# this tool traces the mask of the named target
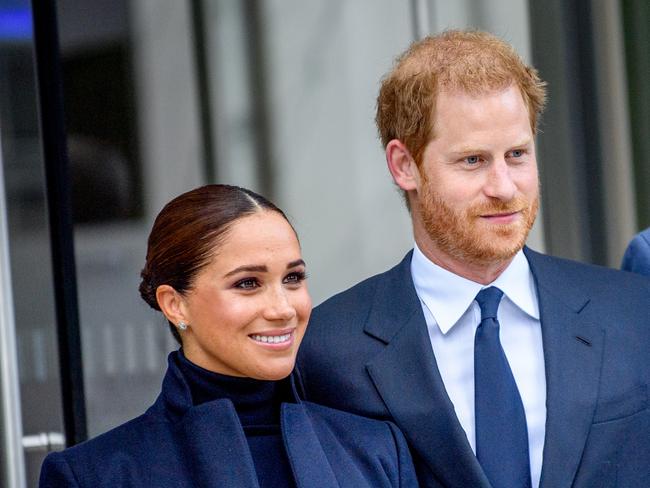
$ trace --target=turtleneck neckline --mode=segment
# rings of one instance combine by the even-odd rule
[[[189,387],[193,406],[219,399],[226,398],[232,401],[243,427],[255,427],[279,425],[281,403],[285,401],[291,401],[289,380],[272,381],[230,376],[210,371],[195,364],[186,358],[181,348],[175,355],[175,361]]]

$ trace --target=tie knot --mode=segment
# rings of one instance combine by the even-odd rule
[[[497,319],[497,312],[503,293],[499,288],[492,286],[491,287],[485,288],[480,291],[475,298],[481,310],[481,320],[489,318]]]

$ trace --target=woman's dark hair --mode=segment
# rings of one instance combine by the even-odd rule
[[[200,187],[180,195],[165,205],[156,218],[148,239],[147,252],[145,265],[141,272],[140,294],[144,301],[155,310],[161,310],[156,298],[156,289],[165,283],[182,294],[191,289],[194,279],[199,271],[210,262],[215,249],[236,220],[263,210],[278,212],[289,221],[281,210],[265,198],[249,190],[235,186],[216,184]],[[174,324],[170,322],[169,326],[175,339],[182,345],[181,337]]]

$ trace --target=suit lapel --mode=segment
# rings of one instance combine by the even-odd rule
[[[589,317],[589,297],[582,292],[584,285],[580,279],[566,273],[567,266],[556,266],[556,259],[534,253],[526,248],[526,253],[537,284],[544,351],[547,389],[547,416],[542,471],[540,486],[546,488],[572,485],[584,448],[596,405],[605,336],[603,328],[595,319]]]
[[[387,344],[385,349],[367,364],[367,370],[374,384],[396,423],[404,433],[411,445],[445,486],[452,487],[490,487],[473,453],[447,394],[436,364],[420,303],[413,285],[410,272],[410,252],[399,266],[390,271],[383,283],[383,289],[378,289],[365,330],[369,334]]]
[[[338,483],[307,414],[303,406],[299,404],[288,404],[282,404],[282,420],[281,424],[289,461],[295,478],[297,488],[309,488],[315,486],[326,488],[340,488]]]

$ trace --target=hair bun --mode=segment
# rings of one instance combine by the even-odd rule
[[[139,286],[139,291],[142,298],[149,306],[155,310],[160,311],[156,296],[156,288],[158,287],[153,284],[154,281],[150,275],[146,268],[142,270],[141,275],[142,280]]]

